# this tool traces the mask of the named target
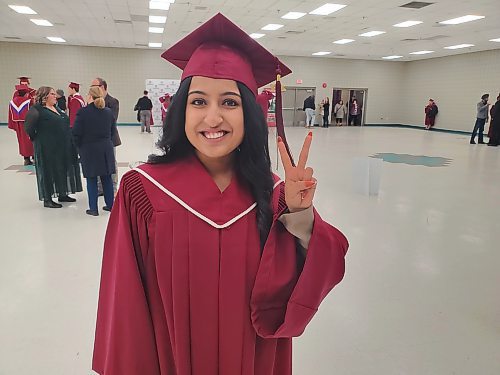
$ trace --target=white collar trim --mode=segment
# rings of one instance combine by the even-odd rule
[[[235,217],[223,224],[218,224],[205,216],[190,206],[185,202],[173,193],[167,189],[156,180],[152,177],[146,172],[141,169],[137,168],[131,169],[141,174],[153,184],[179,204],[194,215],[207,223],[217,229],[224,229],[228,227],[246,215],[254,209],[258,205],[255,201],[252,205]],[[280,180],[273,185],[273,191],[282,181]]]

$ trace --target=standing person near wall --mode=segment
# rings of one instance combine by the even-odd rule
[[[27,133],[34,144],[35,158],[35,167],[39,197],[43,201],[46,208],[61,208],[62,205],[53,201],[53,196],[57,194],[59,202],[76,202],[74,198],[68,196],[68,194],[82,191],[82,186],[77,152],[72,139],[68,116],[56,106],[57,100],[55,90],[50,87],[41,86],[36,93],[35,103],[31,108],[26,116],[25,127]]]
[[[98,177],[101,181],[106,205],[102,209],[106,211],[111,211],[114,199],[113,186],[111,175],[116,172],[115,159],[113,148],[112,137],[116,129],[116,124],[112,113],[110,109],[105,107],[105,103],[101,92],[98,87],[91,87],[88,94],[88,106],[80,110],[77,115],[73,129],[73,136],[80,155],[83,174],[87,181],[87,189],[89,204],[89,209],[85,211],[89,215],[98,216],[99,214],[97,203],[98,201],[98,188],[97,183]]]
[[[336,125],[338,126],[342,126],[343,124],[343,120],[346,115],[346,109],[343,103],[343,100],[339,100],[337,104],[335,105],[334,110],[334,114],[336,121]]]
[[[119,112],[119,101],[108,93],[108,84],[103,78],[97,77],[91,82],[91,87],[99,87],[103,95],[105,102],[105,106],[110,109],[113,115],[116,125],[118,120]],[[116,164],[116,147],[121,145],[121,141],[117,127],[112,140],[114,146],[115,162]],[[114,192],[117,192],[118,176],[117,174],[118,170],[117,166],[115,163],[115,168],[116,172],[112,176]],[[103,194],[102,186],[99,180],[98,185],[99,196],[102,196]]]
[[[481,96],[481,101],[477,104],[476,109],[477,107],[477,113],[475,125],[470,139],[470,144],[476,144],[475,139],[476,135],[478,135],[478,144],[484,144],[483,135],[485,123],[488,122],[488,116],[489,104],[488,102],[489,98],[489,94],[485,94]]]
[[[312,128],[314,124],[315,110],[316,106],[315,105],[315,97],[312,95],[310,96],[304,100],[303,106],[303,110],[305,111],[306,116],[306,120],[305,127],[308,128]]]
[[[169,93],[166,93],[165,95],[159,98],[161,105],[162,124],[166,123],[165,122],[166,115],[171,101],[171,97]]]
[[[67,107],[67,103],[65,95],[63,90],[61,89],[57,89],[56,91],[57,101],[57,105],[62,111],[66,113]]]
[[[425,122],[426,130],[430,130],[434,125],[435,123],[435,119],[438,113],[438,108],[434,100],[433,99],[429,99],[429,101],[427,105],[424,110],[425,114]]]
[[[330,104],[329,99],[330,98],[326,97],[323,102],[323,127],[329,128],[329,120]]]
[[[496,104],[495,102],[495,104],[491,106],[490,111],[490,125],[488,131],[488,138],[491,138],[492,136],[492,131],[494,115],[493,115],[495,110]],[[499,94],[496,99],[497,101],[498,102],[500,98],[500,94]]]
[[[82,108],[86,106],[85,99],[81,96],[79,92],[80,84],[75,82],[70,82],[68,89],[68,113],[70,121],[70,127],[72,128],[74,124],[78,111]]]
[[[358,124],[358,118],[360,111],[358,103],[356,98],[353,98],[350,105],[349,114],[348,126],[352,125],[351,124],[355,126]]]
[[[151,133],[150,127],[151,121],[151,117],[153,105],[151,100],[149,99],[147,90],[144,90],[142,97],[138,99],[136,106],[135,106],[139,112],[139,116],[141,125],[141,134],[146,130],[147,133]]]
[[[13,130],[16,132],[19,149],[19,153],[24,159],[24,164],[25,166],[33,164],[32,158],[34,157],[34,150],[32,142],[25,130],[25,122],[26,116],[34,102],[34,100],[30,95],[30,87],[24,84],[15,86],[16,91],[15,91],[12,99],[9,103],[8,124],[8,128]]]
[[[496,103],[493,106],[490,112],[491,117],[490,128],[490,138],[487,146],[498,146],[500,143],[500,94],[498,94]]]

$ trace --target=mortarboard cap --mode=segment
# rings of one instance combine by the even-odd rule
[[[275,80],[277,74],[284,76],[291,73],[290,69],[241,29],[220,13],[219,13],[163,53],[162,57],[184,71],[181,79],[194,76],[201,76],[219,79],[231,79],[243,83],[257,96],[257,89]]]
[[[79,83],[71,82],[70,83],[68,87],[73,88],[76,90],[80,90],[79,89],[80,84]]]
[[[19,81],[20,79],[20,84],[23,85],[23,84],[25,85],[29,85],[30,83],[30,78],[32,77],[23,76],[18,77]]]

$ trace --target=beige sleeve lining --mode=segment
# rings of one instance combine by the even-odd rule
[[[313,205],[304,210],[298,212],[292,213],[286,213],[281,215],[278,220],[284,225],[288,232],[296,237],[299,241],[300,246],[305,250],[308,248],[309,242],[311,237],[314,221]]]

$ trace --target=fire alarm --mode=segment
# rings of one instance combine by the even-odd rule
[[[322,86],[324,88],[328,87],[327,86],[327,83],[323,83]]]

